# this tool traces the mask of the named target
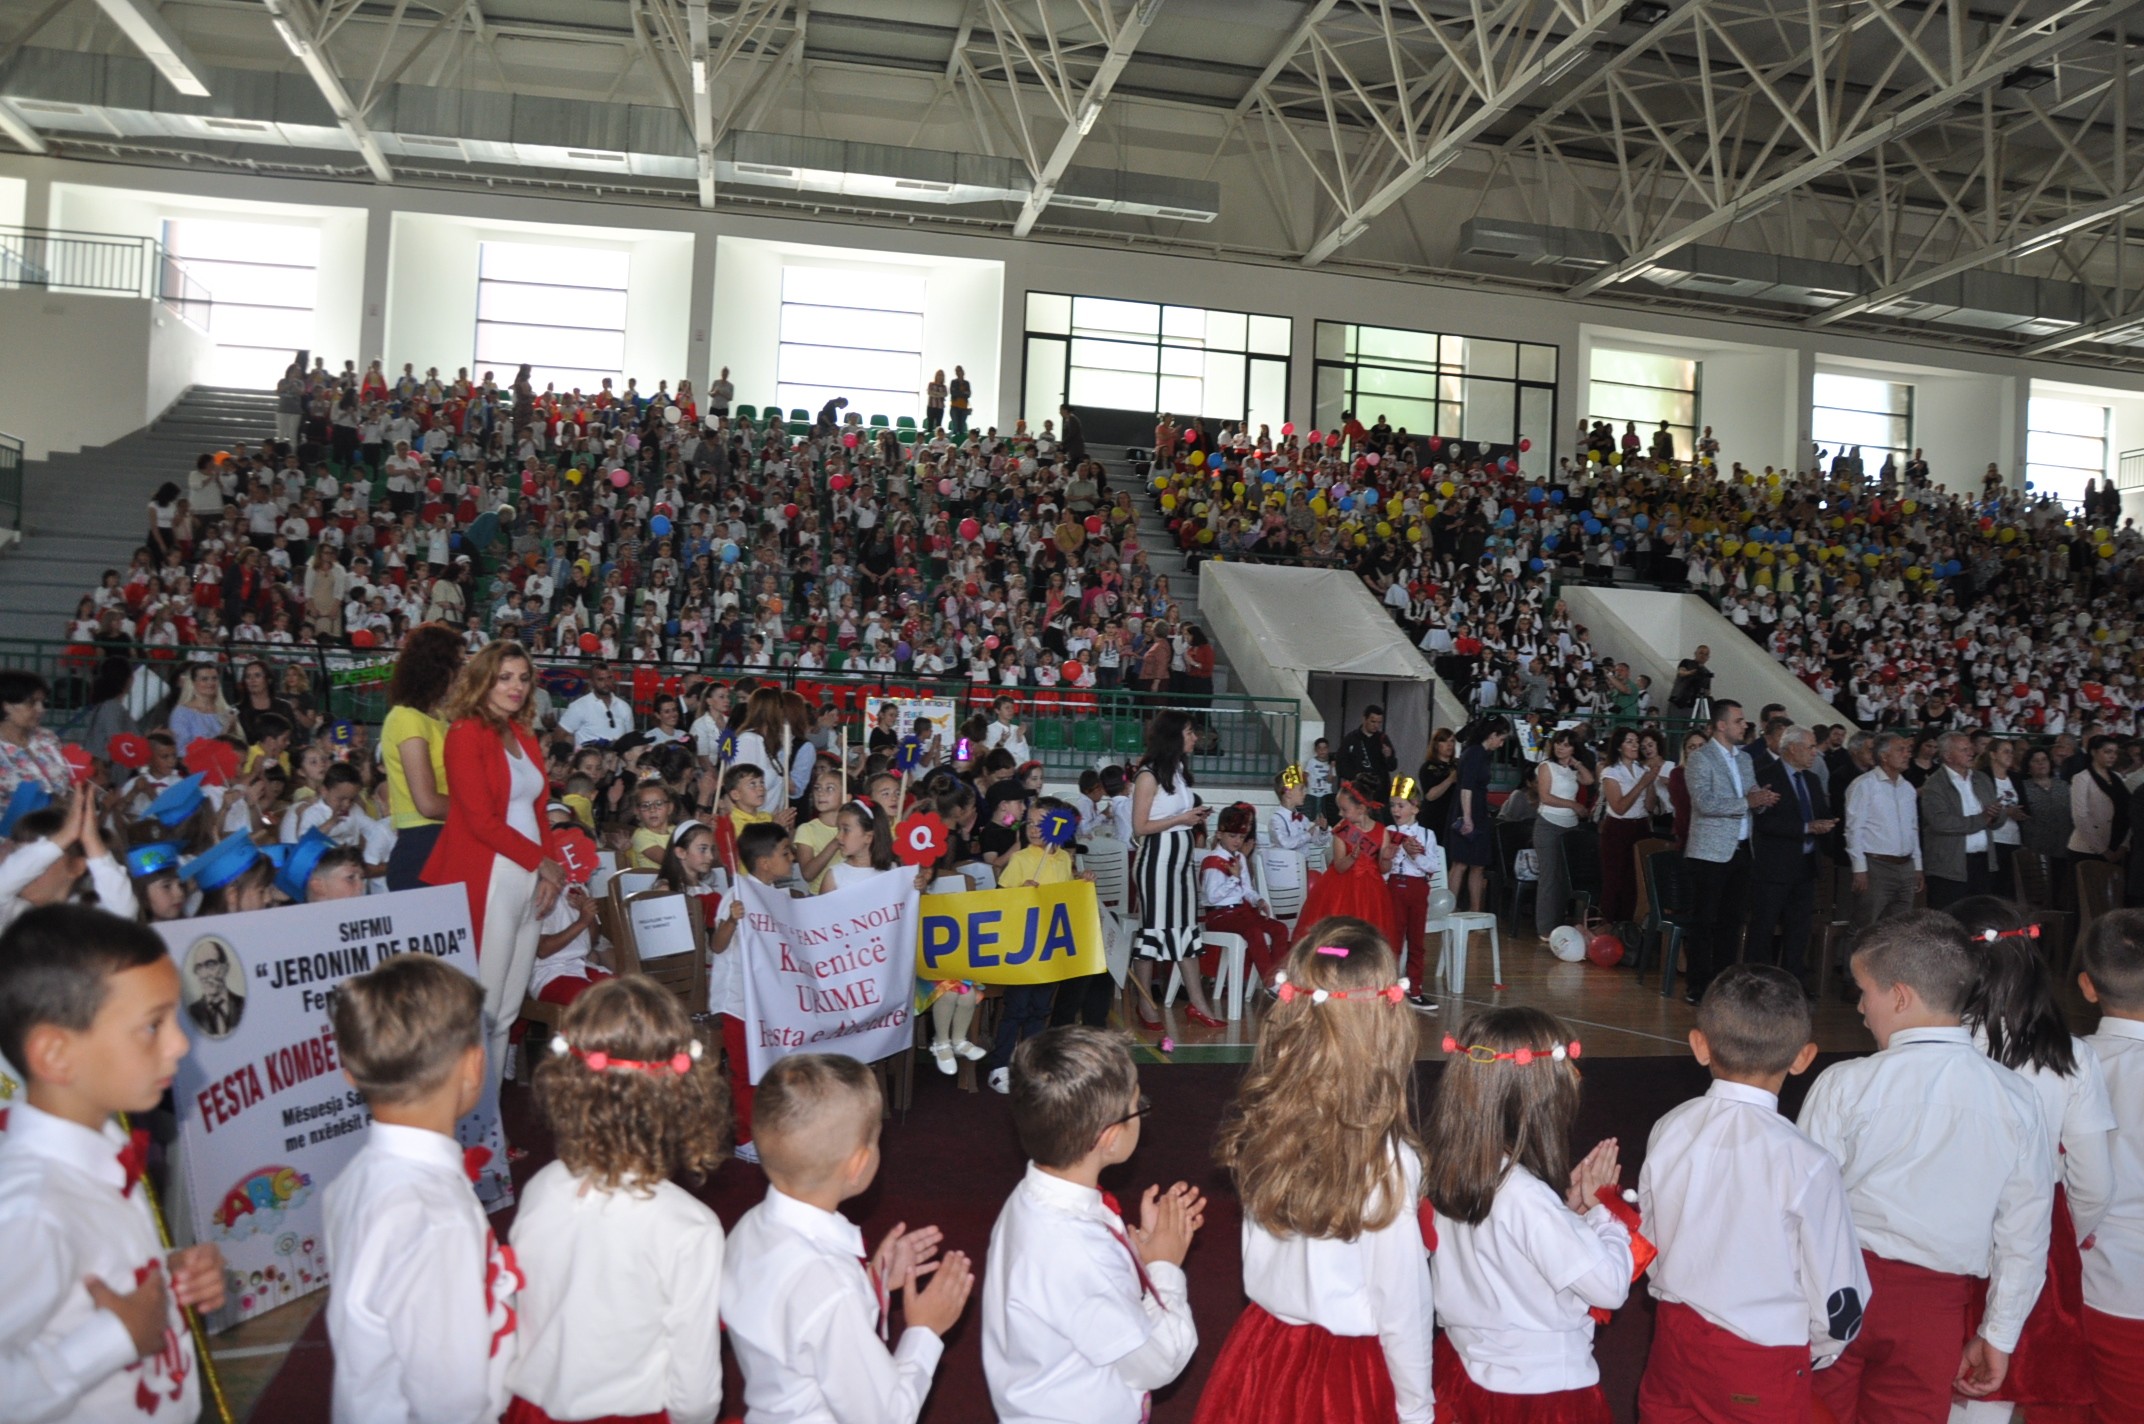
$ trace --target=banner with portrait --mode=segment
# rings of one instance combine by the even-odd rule
[[[175,1171],[188,1218],[174,1232],[220,1246],[227,1266],[229,1306],[219,1325],[249,1318],[328,1284],[321,1193],[357,1152],[371,1117],[361,1096],[345,1079],[327,1012],[329,990],[403,952],[435,955],[473,977],[477,970],[466,895],[458,884],[157,924],[180,972],[183,1025],[192,1044],[172,1087],[179,1127]],[[487,1149],[488,1205],[495,1208],[512,1200],[495,1093],[456,1130],[463,1147]]]
[[[894,731],[901,738],[918,737],[927,745],[936,738],[940,759],[950,759],[956,743],[959,712],[958,703],[947,699],[923,698],[898,698],[875,693],[865,698],[865,733],[877,728],[881,708],[889,704],[898,709]]]
[[[776,1060],[794,1053],[831,1053],[871,1063],[911,1048],[918,892],[911,873],[883,873],[862,884],[801,900],[746,876],[737,883],[746,909],[728,953],[741,954],[750,1081],[756,1084]]]

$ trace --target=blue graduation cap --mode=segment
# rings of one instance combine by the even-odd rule
[[[1040,835],[1046,845],[1063,849],[1071,847],[1075,842],[1079,823],[1077,816],[1068,811],[1060,809],[1051,809],[1044,812],[1039,824]]]
[[[277,888],[298,904],[306,902],[309,880],[321,857],[337,844],[328,836],[315,827],[295,844],[280,847],[284,852],[279,861],[275,881]]]
[[[195,773],[165,789],[146,808],[145,815],[168,827],[179,825],[193,815],[205,800],[203,789],[205,774]]]
[[[4,811],[0,811],[0,835],[11,834],[16,824],[24,817],[52,805],[52,796],[41,783],[25,781],[19,784],[8,800]]]
[[[893,768],[897,773],[908,774],[915,772],[923,762],[924,744],[921,738],[911,735],[900,740],[896,747],[893,758]]]
[[[248,832],[241,830],[233,833],[199,856],[186,863],[180,872],[183,879],[191,880],[203,892],[220,888],[233,882],[263,856],[260,848],[254,844]]]
[[[163,872],[177,870],[183,848],[174,842],[155,842],[134,847],[127,851],[125,861],[128,873],[133,878],[144,879]]]

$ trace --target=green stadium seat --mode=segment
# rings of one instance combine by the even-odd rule
[[[906,430],[912,430],[916,428],[916,422],[913,417],[903,416],[897,419],[895,423],[898,428]]]
[[[1052,751],[1063,750],[1066,744],[1064,722],[1057,718],[1036,718],[1033,729],[1033,747],[1039,751]]]
[[[800,438],[809,434],[811,426],[808,420],[792,420],[787,426],[787,433],[794,438]]]
[[[1108,750],[1108,725],[1099,719],[1089,717],[1076,720],[1073,724],[1073,747],[1083,753],[1100,753]]]
[[[809,424],[812,418],[808,410],[800,408],[792,408],[789,412],[789,418],[791,422],[802,422]]]
[[[913,429],[902,429],[897,434],[897,440],[903,446],[911,446],[917,443],[919,436],[918,432]]]
[[[889,427],[889,422],[887,417],[883,415],[874,415],[870,417],[869,423],[872,427],[881,428]]]
[[[758,413],[757,407],[749,404],[740,404],[734,407],[734,417],[741,421],[751,422],[756,420]]]

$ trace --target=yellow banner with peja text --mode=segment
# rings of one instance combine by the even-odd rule
[[[1106,948],[1095,887],[1088,881],[1070,881],[1047,886],[1010,888],[945,895],[924,895],[920,902],[920,931],[917,948],[917,977],[927,981],[967,981],[980,984],[1045,984],[1107,971]]]

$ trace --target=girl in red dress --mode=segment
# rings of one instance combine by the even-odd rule
[[[1311,885],[1297,923],[1305,931],[1329,916],[1350,916],[1371,923],[1390,944],[1400,943],[1399,917],[1385,879],[1396,846],[1391,835],[1371,818],[1380,801],[1375,791],[1365,784],[1341,783],[1337,792],[1342,821],[1332,834],[1331,867]]]

